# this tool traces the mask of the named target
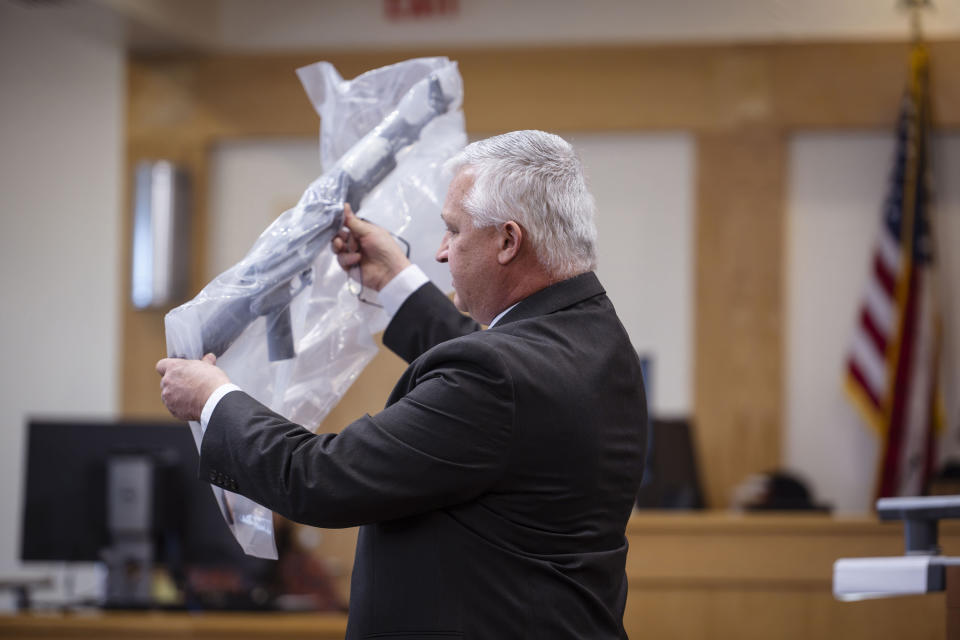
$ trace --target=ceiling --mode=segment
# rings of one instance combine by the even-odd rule
[[[427,46],[489,47],[684,42],[751,42],[833,40],[906,40],[910,35],[910,17],[901,0],[323,0],[0,0],[34,11],[42,11],[77,28],[92,30],[104,37],[117,38],[131,51],[191,51],[277,52],[281,51],[421,48]],[[930,38],[949,39],[960,37],[960,0],[937,0],[921,13],[924,32]]]

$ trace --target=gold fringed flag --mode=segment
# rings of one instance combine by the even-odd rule
[[[939,383],[940,321],[935,282],[929,151],[930,106],[928,92],[928,54],[923,44],[915,44],[911,53],[909,86],[902,99],[896,132],[895,157],[867,284],[847,361],[846,391],[866,421],[873,427],[883,442],[876,493],[878,497],[924,494],[935,463],[935,437],[943,426],[943,406]]]

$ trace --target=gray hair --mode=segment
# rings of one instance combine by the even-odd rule
[[[537,130],[511,132],[472,143],[444,166],[453,172],[468,168],[476,178],[462,205],[476,227],[488,227],[514,220],[526,230],[541,265],[554,277],[565,278],[594,269],[596,265],[596,249],[595,202],[587,187],[582,165],[572,146],[561,137]]]

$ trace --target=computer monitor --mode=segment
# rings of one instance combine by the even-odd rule
[[[188,599],[188,605],[203,608],[253,608],[243,594],[269,580],[276,563],[246,556],[227,527],[209,484],[197,479],[198,455],[190,430],[181,423],[34,421],[28,422],[22,522],[21,560],[28,561],[105,562],[108,570],[104,606],[133,607],[152,606],[148,575],[156,564],[165,567]],[[213,573],[234,575],[239,595],[215,593],[193,586],[193,579]],[[126,579],[130,566],[141,566],[137,579]],[[108,478],[112,475],[111,495],[108,499]]]
[[[645,472],[637,500],[637,507],[643,509],[701,509],[705,506],[692,434],[689,421],[680,419],[651,419]]]
[[[184,424],[131,422],[31,421],[28,425],[22,527],[21,556],[23,560],[80,562],[101,560],[101,551],[111,542],[107,524],[107,468],[110,457],[127,454],[144,454],[157,461],[153,512],[153,532],[157,541],[156,560],[176,561],[193,566],[216,566],[229,564],[245,556],[224,521],[209,485],[197,479],[198,455],[190,430]]]

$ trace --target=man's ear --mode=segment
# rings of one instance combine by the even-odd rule
[[[497,258],[500,265],[506,265],[516,258],[519,254],[524,241],[524,232],[521,226],[514,221],[510,220],[503,224],[499,231],[499,245]]]

